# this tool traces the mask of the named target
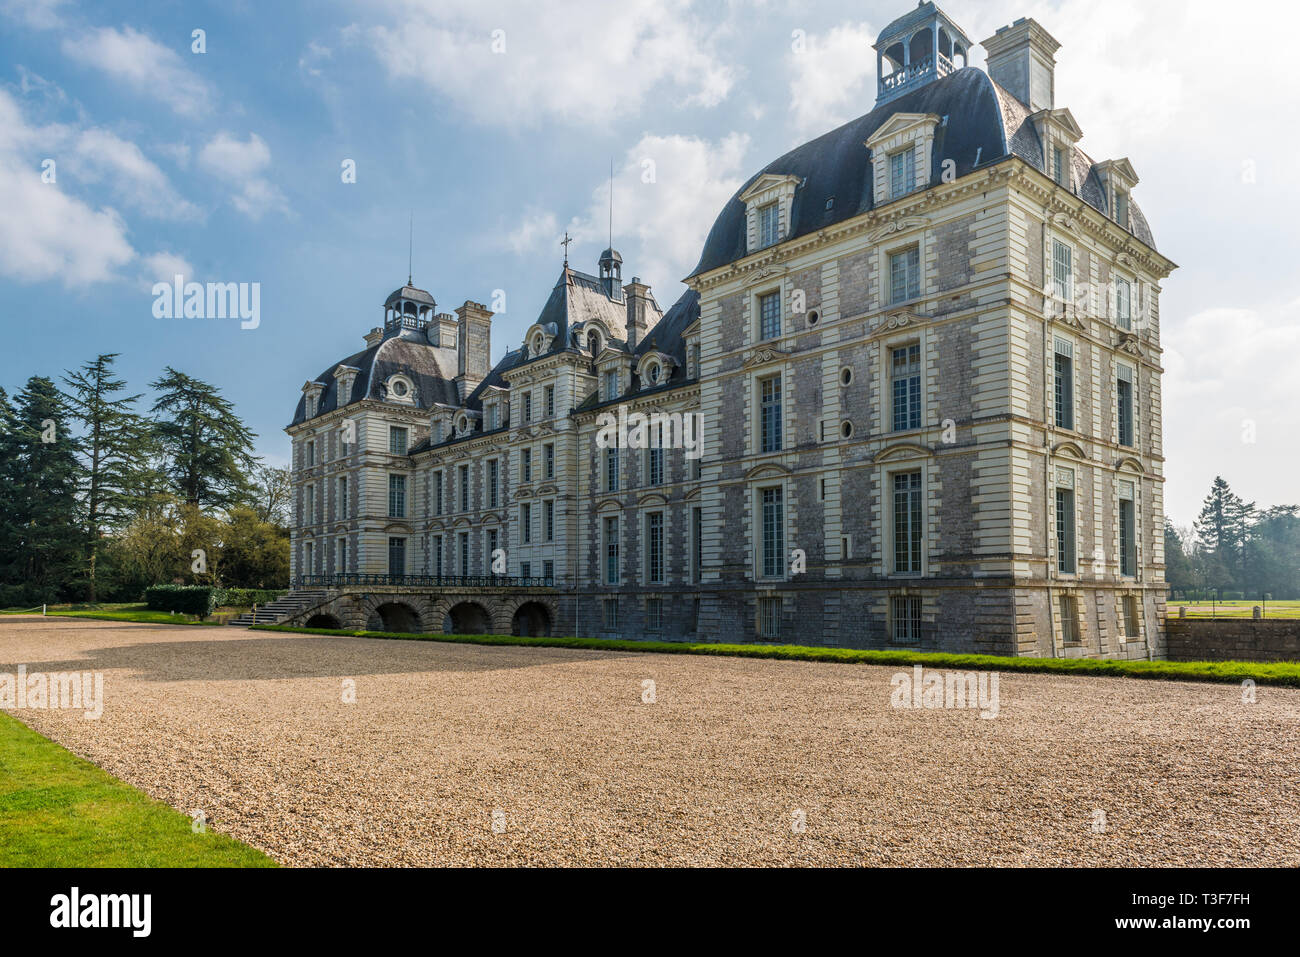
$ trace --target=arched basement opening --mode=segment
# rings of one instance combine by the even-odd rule
[[[415,609],[406,604],[393,602],[378,606],[368,620],[368,630],[374,630],[399,633],[421,633],[419,616]]]
[[[449,611],[444,622],[444,631],[451,634],[487,634],[491,632],[491,618],[487,611],[479,604],[472,602],[462,602],[452,607]]]
[[[543,603],[531,601],[523,604],[516,610],[512,623],[512,634],[518,636],[546,637],[550,635],[551,623],[551,616],[548,608]]]
[[[312,616],[307,620],[305,626],[309,628],[332,629],[341,629],[342,625],[338,618],[330,614],[321,613]]]

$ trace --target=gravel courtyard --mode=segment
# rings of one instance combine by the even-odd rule
[[[1255,704],[1243,704],[1240,686],[1002,674],[997,718],[981,719],[975,710],[908,710],[891,707],[891,678],[900,668],[283,635],[219,627],[170,627],[56,618],[0,618],[0,672],[103,671],[106,705],[99,721],[68,711],[16,710],[15,717],[110,772],[187,813],[201,808],[215,829],[241,839],[288,865],[1300,865],[1300,691],[1261,687]],[[654,703],[642,702],[646,680],[654,682]],[[345,702],[347,680],[355,682],[355,703]]]

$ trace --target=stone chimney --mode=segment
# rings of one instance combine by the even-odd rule
[[[382,327],[374,327],[364,336],[364,340],[368,348],[378,344],[383,341],[385,333]]]
[[[1054,76],[1055,54],[1061,45],[1033,18],[1019,18],[1012,25],[999,28],[994,35],[981,43],[987,51],[987,71],[990,77],[1028,107],[1031,112],[1054,108]]]
[[[458,319],[450,313],[440,313],[435,315],[427,330],[427,336],[430,344],[446,349],[455,349],[457,341]]]
[[[462,306],[456,309],[457,321],[457,353],[458,373],[456,380],[459,397],[462,403],[479,383],[485,378],[490,370],[490,330],[492,313],[484,305],[467,300]]]
[[[658,309],[650,292],[650,287],[640,281],[638,277],[633,277],[631,281],[623,286],[626,303],[626,335],[629,349],[635,349],[648,330],[659,318]]]

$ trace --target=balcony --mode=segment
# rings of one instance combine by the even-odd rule
[[[291,588],[295,590],[317,588],[347,588],[370,586],[405,587],[424,589],[503,588],[555,588],[554,576],[533,576],[527,577],[498,575],[464,576],[399,575],[354,573],[303,575],[291,581]]]

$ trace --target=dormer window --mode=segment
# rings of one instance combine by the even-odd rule
[[[490,403],[487,407],[487,414],[486,429],[489,431],[495,430],[498,426],[498,408],[496,403]]]
[[[758,212],[759,224],[759,246],[764,247],[775,244],[779,239],[779,205],[774,202],[761,207]]]
[[[1052,149],[1052,179],[1059,185],[1064,186],[1068,186],[1065,177],[1065,173],[1066,167],[1064,155],[1064,150],[1059,146]]]
[[[911,147],[891,154],[889,158],[890,170],[891,198],[896,199],[900,198],[913,190],[916,182],[915,167],[915,152]]]
[[[618,373],[616,369],[609,369],[604,372],[603,393],[603,400],[608,401],[618,398]]]
[[[533,336],[531,349],[532,355],[541,355],[543,348],[543,337],[541,333],[538,333]]]
[[[1115,213],[1115,219],[1118,224],[1125,229],[1129,229],[1129,194],[1124,190],[1117,190],[1116,194]]]
[[[410,379],[404,375],[398,374],[388,378],[386,382],[386,399],[391,402],[408,405],[413,404],[415,399],[414,386]]]
[[[587,344],[588,350],[593,358],[599,354],[602,348],[602,341],[600,333],[595,330],[591,330],[587,336]]]
[[[776,244],[789,236],[794,195],[801,181],[797,176],[766,173],[759,176],[738,198],[746,205],[746,249],[752,253]]]
[[[650,384],[655,386],[659,383],[661,376],[661,368],[658,362],[650,364],[647,369],[647,377]]]

